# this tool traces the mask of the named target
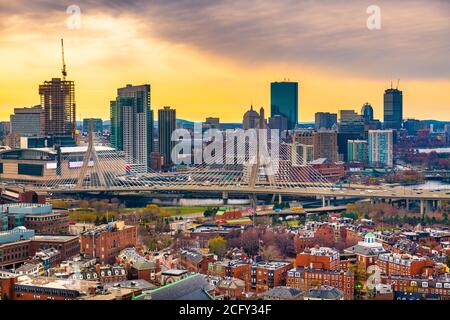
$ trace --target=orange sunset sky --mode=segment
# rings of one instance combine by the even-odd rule
[[[223,122],[238,122],[250,105],[270,107],[270,82],[288,79],[299,82],[299,122],[312,121],[316,111],[359,110],[365,101],[373,104],[376,118],[382,118],[383,92],[400,78],[400,88],[404,93],[404,118],[450,120],[450,2],[439,0],[386,1],[328,0],[307,1],[297,0],[266,1],[210,0],[50,1],[0,1],[0,120],[8,120],[13,108],[39,104],[38,85],[44,81],[61,75],[60,38],[64,38],[68,79],[76,82],[77,118],[90,117],[109,118],[109,101],[115,98],[117,88],[129,83],[136,84],[150,83],[152,87],[152,106],[154,110],[167,105],[177,108],[177,118],[200,121],[209,116],[219,116]],[[382,30],[370,30],[366,27],[367,7],[376,1],[381,9]],[[81,28],[68,29],[66,8],[73,3],[81,8]]]

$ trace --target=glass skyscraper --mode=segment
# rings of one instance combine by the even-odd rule
[[[167,106],[162,109],[158,109],[158,131],[159,151],[164,157],[164,164],[169,166],[172,162],[171,155],[172,150],[175,145],[175,141],[172,141],[172,134],[176,127],[176,110]]]
[[[384,98],[384,129],[401,129],[403,118],[403,100],[402,91],[392,88],[385,91]]]
[[[141,166],[145,170],[150,169],[153,134],[153,113],[151,109],[151,105],[150,84],[137,86],[127,85],[126,87],[117,89],[118,94],[116,100],[110,102],[111,128],[111,144],[114,148],[124,151],[129,163]]]
[[[288,129],[291,130],[295,128],[298,123],[298,82],[272,82],[271,85],[271,117],[282,116],[286,118],[287,120]]]

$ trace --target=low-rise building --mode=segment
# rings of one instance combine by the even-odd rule
[[[46,204],[16,203],[12,204],[0,205],[0,215],[4,215],[8,217],[8,228],[11,229],[21,226],[34,230],[36,234],[59,235],[67,234],[69,229],[68,210],[53,210],[52,205]]]
[[[283,286],[279,286],[269,290],[262,294],[262,298],[265,300],[303,300],[304,292],[295,288],[291,287]]]
[[[289,262],[283,261],[263,261],[252,264],[250,272],[250,276],[249,291],[256,292],[258,295],[268,290],[278,286],[282,286],[286,285],[286,279],[288,270],[292,268],[293,264]]]
[[[95,257],[101,264],[113,264],[117,255],[119,255],[121,250],[131,247],[135,247],[137,242],[137,230],[136,226],[125,225],[124,221],[118,221],[99,226],[94,229],[81,234],[80,236],[81,252],[82,253],[91,257]]]
[[[319,246],[309,249],[305,249],[305,251],[301,253],[297,254],[296,261],[296,266],[309,268],[329,270],[339,270],[340,266],[340,256],[338,251],[334,249],[326,247],[317,247]]]
[[[361,241],[357,244],[344,250],[344,253],[348,255],[355,255],[357,261],[363,265],[366,270],[370,265],[374,265],[379,255],[385,253],[389,253],[383,246],[381,242],[376,241],[376,236],[371,233],[367,233],[364,238],[364,241]]]
[[[344,296],[342,292],[338,289],[334,287],[328,286],[321,286],[314,288],[310,289],[306,295],[305,294],[304,300],[344,300]]]
[[[182,249],[180,252],[180,257],[179,262],[180,266],[181,266],[190,272],[195,272],[205,274],[207,274],[208,270],[208,264],[214,261],[214,254],[206,254],[199,251],[188,249]]]
[[[328,286],[336,288],[340,290],[346,300],[352,300],[354,295],[354,273],[350,270],[345,271],[333,270],[317,269],[297,267],[288,271],[287,278],[287,286],[299,289],[306,292],[306,291],[317,286]]]
[[[434,273],[434,269],[435,263],[427,258],[423,258],[407,254],[389,253],[384,253],[379,255],[376,264],[381,270],[381,274],[388,275],[401,275],[408,276],[427,275],[431,275]]]
[[[406,300],[408,296],[413,296],[418,299],[425,300],[429,299],[450,300],[450,277],[443,275],[444,276],[430,277],[407,276],[397,275],[381,275],[381,283],[391,285],[395,295],[395,299]]]

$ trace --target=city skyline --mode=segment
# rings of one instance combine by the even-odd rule
[[[77,119],[89,117],[109,118],[109,101],[116,89],[128,83],[153,85],[153,111],[168,105],[176,109],[179,118],[200,121],[209,116],[217,116],[224,122],[238,122],[249,106],[270,108],[270,83],[286,79],[299,82],[299,122],[313,122],[315,111],[336,112],[341,109],[359,109],[367,101],[374,107],[375,118],[383,119],[383,92],[400,78],[400,88],[404,93],[404,118],[450,120],[450,96],[445,89],[450,83],[448,71],[448,24],[445,13],[449,5],[441,1],[411,1],[406,14],[401,5],[380,1],[383,22],[381,30],[368,30],[366,26],[366,3],[336,1],[332,4],[323,2],[312,6],[302,1],[298,4],[283,1],[274,6],[255,2],[242,4],[232,1],[229,5],[235,13],[238,8],[243,14],[233,14],[222,1],[201,4],[155,1],[150,4],[138,1],[96,5],[82,0],[78,4],[81,9],[81,29],[67,29],[67,4],[50,4],[37,1],[31,5],[19,1],[14,6],[2,7],[2,15],[0,66],[4,71],[0,77],[0,120],[7,120],[15,107],[29,107],[38,104],[38,85],[44,81],[60,75],[61,63],[59,38],[65,37],[68,79],[76,82]],[[277,15],[286,17],[281,23],[274,20]],[[417,46],[417,38],[421,38],[421,47]]]

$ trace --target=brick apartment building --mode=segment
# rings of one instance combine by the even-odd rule
[[[431,260],[426,258],[420,258],[416,256],[412,256],[408,254],[388,253],[379,254],[376,264],[381,270],[381,274],[386,275],[396,275],[411,276],[428,275],[432,275],[434,272],[435,263]]]
[[[340,270],[340,256],[337,250],[325,247],[319,247],[315,247],[310,249],[306,249],[304,252],[297,254],[296,259],[296,266],[301,267],[314,269],[333,270]]]
[[[295,235],[294,240],[294,244],[295,252],[298,253],[303,252],[305,249],[310,248],[314,246],[315,242],[314,232],[308,230],[308,231],[301,234],[299,234]]]
[[[102,264],[110,264],[114,263],[116,257],[120,252],[122,250],[129,247],[135,247],[137,240],[137,228],[134,226],[125,225],[123,221],[119,221],[100,226],[94,229],[81,234],[80,237],[80,241],[81,253],[88,255],[86,256],[95,257]]]
[[[450,300],[450,278],[445,276],[431,277],[426,277],[391,275],[381,275],[381,283],[391,285],[395,294],[404,293],[412,294],[413,293],[420,294],[422,299],[433,298],[433,299]]]
[[[208,270],[208,264],[214,261],[214,254],[205,254],[198,251],[182,249],[180,255],[179,264],[184,268],[190,272],[195,272],[205,274],[207,274]]]
[[[35,236],[33,230],[27,230],[23,227],[21,227],[3,233],[5,237],[11,238],[12,241],[4,242],[0,242],[0,267],[5,267],[10,266],[14,267],[23,263],[35,255],[37,252],[49,249],[56,249],[59,253],[59,259],[62,261],[70,258],[80,253],[80,246],[78,236],[47,236],[41,235]],[[19,237],[16,240],[13,236]]]
[[[208,268],[207,275],[218,276],[224,278],[234,278],[239,279],[245,281],[249,284],[250,274],[252,264],[246,261],[240,260],[233,260],[229,261],[221,261],[213,262],[208,264]]]
[[[334,287],[342,291],[346,300],[352,300],[354,295],[354,273],[350,270],[345,271],[333,270],[314,269],[299,267],[288,270],[287,276],[286,285],[306,292],[310,289],[317,286],[326,285]]]
[[[287,272],[293,267],[292,263],[284,261],[261,261],[263,262],[254,263],[251,267],[250,274],[250,278],[244,281],[251,280],[246,286],[253,292],[260,294],[268,290],[278,286],[284,286],[286,283]]]

